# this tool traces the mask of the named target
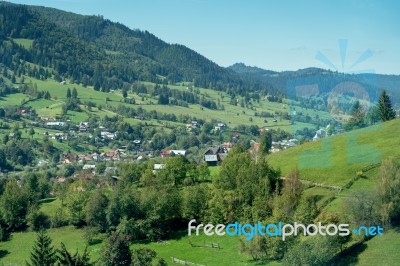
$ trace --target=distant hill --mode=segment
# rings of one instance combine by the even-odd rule
[[[368,93],[371,101],[376,101],[380,90],[387,89],[396,106],[400,106],[400,76],[362,74],[354,75],[339,73],[316,68],[308,68],[295,71],[278,72],[247,66],[242,63],[226,68],[220,66],[196,52],[182,45],[166,43],[147,31],[132,29],[99,16],[87,16],[45,7],[20,5],[0,1],[0,63],[8,69],[17,78],[23,75],[32,76],[38,79],[53,77],[58,81],[68,80],[106,92],[117,89],[129,88],[135,81],[149,81],[155,83],[171,84],[181,82],[189,82],[196,86],[227,92],[231,96],[239,95],[249,97],[250,93],[257,92],[261,95],[272,95],[293,98],[295,88],[302,85],[317,84],[319,97],[326,102],[328,93],[338,84],[345,81],[350,81],[360,84]]]
[[[59,80],[67,78],[85,85],[92,85],[96,89],[106,91],[113,89],[120,88],[137,80],[164,83],[168,82],[173,83],[184,81],[193,82],[195,86],[224,90],[228,88],[242,95],[245,91],[264,90],[259,81],[254,82],[245,79],[232,70],[221,67],[198,53],[182,45],[166,43],[147,31],[133,30],[119,23],[115,23],[100,16],[85,16],[46,7],[19,5],[4,2],[0,2],[0,18],[2,22],[0,28],[0,46],[5,52],[1,62],[12,70],[28,71],[23,65],[25,61],[52,69]],[[28,47],[22,46],[17,42],[21,39],[31,41],[32,45]]]
[[[289,94],[293,93],[293,87],[296,86],[317,84],[319,90],[318,94],[323,98],[326,98],[328,93],[330,93],[334,87],[342,82],[354,82],[358,84],[366,90],[372,102],[377,101],[380,91],[384,89],[388,91],[396,107],[400,109],[400,75],[366,74],[346,74],[318,68],[310,68],[300,69],[296,71],[288,71],[278,72],[267,70],[252,66],[248,66],[242,63],[237,63],[228,67],[228,68],[249,79],[257,80],[268,85],[273,87],[276,90],[285,94]]]

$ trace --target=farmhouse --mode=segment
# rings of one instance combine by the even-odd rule
[[[68,164],[69,164],[77,160],[78,160],[78,156],[75,154],[69,153],[71,154],[68,154],[64,155],[61,159],[61,163]]]
[[[174,155],[185,156],[186,154],[186,150],[163,150],[165,151],[161,151],[161,157],[163,158],[170,157],[168,156]]]
[[[80,122],[79,127],[79,132],[87,132],[89,127],[89,123],[87,122]]]
[[[325,129],[321,128],[322,129],[317,130],[315,136],[314,134],[313,141],[314,141],[318,140],[327,136],[327,131]]]
[[[65,124],[65,122],[53,121],[55,122],[46,122],[46,123],[45,125],[49,127],[63,127]]]
[[[156,174],[156,172],[164,168],[165,166],[165,164],[154,164],[153,169],[153,174]]]
[[[215,131],[219,130],[223,130],[227,127],[226,126],[224,123],[217,123],[214,128],[214,130],[217,130]]]
[[[95,169],[95,165],[85,164],[82,169],[84,170],[88,170]]]
[[[100,154],[101,158],[105,159],[103,160],[108,160],[119,161],[121,159],[120,156],[120,152],[117,148],[117,150],[108,152],[104,152]]]
[[[117,137],[117,133],[112,133],[105,131],[101,132],[100,134],[103,139],[109,139],[113,140]]]
[[[204,156],[204,160],[207,164],[209,166],[215,166],[219,164],[225,159],[227,155],[227,151],[223,150],[225,149],[219,146],[215,147],[210,147],[205,151]]]

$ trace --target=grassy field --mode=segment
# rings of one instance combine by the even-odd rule
[[[12,40],[17,44],[21,45],[26,49],[32,48],[31,47],[33,43],[33,40],[29,39],[17,38]]]
[[[144,247],[148,247],[156,251],[158,255],[166,260],[171,265],[177,265],[172,263],[171,256],[182,260],[187,260],[188,262],[197,263],[209,266],[213,266],[250,265],[259,265],[249,256],[239,252],[239,237],[219,236],[207,236],[203,235],[195,236],[196,235],[188,236],[186,231],[182,232],[182,237],[178,237],[161,243],[156,243],[133,245],[132,248]],[[218,243],[221,249],[208,247],[204,247],[204,243]],[[267,265],[281,265],[277,262],[272,262]],[[190,242],[197,246],[195,247],[190,246]]]
[[[391,230],[384,233],[384,236],[377,236],[366,242],[352,254],[342,261],[342,265],[351,265],[368,266],[372,265],[391,266],[400,264],[399,256],[398,256],[400,248],[400,232],[395,230]]]
[[[28,97],[28,96],[24,94],[20,93],[14,93],[16,94],[11,94],[6,96],[0,97],[0,105],[1,107],[12,106],[17,106],[21,105],[22,101],[29,98]]]
[[[211,266],[214,265],[258,265],[248,255],[239,253],[239,237],[200,236],[188,236],[187,231],[183,231],[172,238],[161,243],[156,242],[148,243],[138,243],[130,245],[132,250],[143,247],[147,247],[155,250],[159,256],[163,258],[171,265],[171,257]],[[0,243],[0,250],[4,250],[2,259],[0,257],[0,262],[7,264],[9,263],[22,264],[29,256],[35,237],[35,233],[31,232],[26,232],[22,233],[13,233],[10,241]],[[79,251],[83,250],[85,246],[84,234],[83,230],[68,226],[49,230],[49,234],[53,239],[53,244],[58,248],[61,241],[73,252],[77,247]],[[51,198],[41,201],[40,210],[47,215],[52,216],[61,205],[60,199]],[[89,246],[89,249],[92,260],[99,259],[102,243],[97,244]],[[189,242],[201,246],[204,242],[211,243],[219,243],[220,249],[205,247],[192,247]],[[274,263],[270,265],[279,265],[279,263]]]
[[[125,103],[120,90],[116,90],[108,93],[99,91],[95,91],[92,87],[84,87],[79,84],[70,84],[68,80],[63,84],[52,79],[42,80],[38,80],[34,78],[25,76],[25,84],[31,83],[36,84],[39,91],[49,91],[53,99],[47,100],[42,99],[29,101],[24,105],[34,107],[40,117],[54,118],[61,114],[62,105],[65,99],[68,88],[76,88],[81,103],[92,102],[99,106],[104,106],[102,111],[92,107],[92,111],[85,110],[78,113],[68,111],[68,118],[73,122],[80,122],[86,120],[90,113],[102,117],[105,115],[115,115],[114,113],[107,111],[107,107],[116,107],[120,105],[132,108],[138,108],[139,106],[148,111],[155,110],[158,112],[174,114],[179,117],[181,115],[188,115],[197,119],[214,120],[226,123],[228,127],[232,128],[240,124],[247,125],[256,125],[260,127],[275,129],[281,129],[293,133],[298,129],[309,128],[316,128],[313,124],[297,122],[291,125],[289,121],[276,116],[277,122],[272,122],[273,118],[264,118],[255,116],[255,113],[267,112],[274,114],[291,110],[286,102],[282,103],[270,102],[262,98],[259,102],[252,101],[252,109],[238,105],[234,106],[230,104],[230,96],[223,92],[216,91],[209,89],[199,88],[200,95],[210,100],[221,103],[224,107],[224,110],[212,110],[205,108],[201,108],[200,104],[191,104],[187,107],[168,105],[157,105],[158,98],[147,95],[143,98],[133,93],[129,93],[128,97],[135,99],[136,104]],[[0,105],[4,106],[15,105],[21,105],[23,100],[27,101],[29,96],[17,93],[0,98]],[[330,113],[304,109],[296,106],[296,112],[300,111],[311,116],[317,115],[321,118],[326,119],[330,118]],[[169,85],[171,89],[187,90],[187,84],[181,83],[174,85]],[[151,91],[155,84],[148,82],[142,82]],[[30,45],[29,40],[21,39],[19,42],[23,45]],[[152,124],[160,124],[157,120],[146,121]],[[127,120],[129,123],[136,124],[139,120]],[[167,122],[177,124],[183,126],[184,123]]]
[[[157,98],[153,98],[148,95],[142,100],[138,95],[130,93],[129,97],[135,99],[136,104],[132,105],[124,102],[120,91],[115,91],[108,93],[96,91],[91,87],[84,87],[78,84],[62,84],[51,79],[45,80],[39,80],[29,77],[25,77],[25,83],[29,84],[29,82],[36,83],[39,91],[49,91],[53,100],[45,100],[31,101],[26,104],[35,108],[40,116],[54,117],[61,113],[61,106],[66,97],[67,88],[76,88],[78,92],[78,96],[82,103],[90,101],[98,105],[106,106],[106,98],[108,98],[107,105],[114,107],[121,105],[133,108],[141,107],[148,111],[155,110],[159,112],[172,113],[176,115],[189,115],[193,117],[209,120],[213,119],[226,123],[230,128],[240,124],[249,125],[256,125],[260,127],[273,128],[275,129],[280,128],[287,131],[292,132],[305,127],[314,128],[312,124],[297,122],[291,126],[288,120],[284,120],[277,117],[277,122],[272,122],[272,118],[267,119],[267,124],[264,118],[254,116],[255,112],[268,112],[273,114],[276,112],[286,112],[288,108],[287,104],[281,103],[269,102],[263,99],[258,102],[253,102],[253,110],[245,107],[229,105],[230,97],[224,92],[220,92],[209,89],[200,88],[200,94],[211,100],[220,101],[226,110],[212,110],[205,108],[202,110],[200,105],[196,104],[192,104],[188,107],[184,107],[168,105],[157,105]],[[24,97],[16,94],[13,96],[7,96],[11,99],[5,99],[9,105],[19,105]],[[322,118],[329,118],[329,113],[325,112],[318,112],[303,109],[303,113],[313,112],[317,114]],[[185,84],[169,85],[172,89],[186,90],[187,88]],[[82,117],[76,118],[74,114],[71,114],[71,120],[75,121],[87,118],[81,113]],[[155,84],[148,82],[143,82],[150,90]],[[300,111],[303,108],[297,107]],[[99,115],[105,114],[101,112]]]
[[[2,255],[0,255],[0,263],[7,265],[25,265],[25,261],[29,260],[31,249],[36,238],[36,232],[19,232],[11,234],[11,239],[8,241],[0,243],[0,251]],[[77,229],[72,226],[65,227],[54,229],[49,229],[48,232],[49,236],[53,239],[53,245],[57,248],[59,248],[62,241],[69,251],[73,252],[77,251],[82,252],[86,246],[84,238],[84,231]],[[101,243],[89,246],[88,249],[92,260],[96,260],[100,257]]]
[[[400,129],[400,120],[395,120],[387,123],[381,124],[332,137],[327,138],[316,142],[309,142],[294,148],[289,149],[285,151],[273,154],[268,157],[270,164],[275,167],[280,167],[283,175],[287,175],[291,170],[297,167],[299,169],[302,179],[306,179],[325,184],[343,186],[355,176],[357,171],[368,165],[380,162],[382,158],[400,155],[399,149],[392,149],[399,144],[398,133]]]

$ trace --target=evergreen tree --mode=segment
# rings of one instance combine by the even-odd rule
[[[270,133],[265,131],[261,134],[260,139],[260,146],[259,150],[261,154],[268,154],[272,146],[272,137]]]
[[[67,90],[66,98],[71,98],[71,91],[69,87]]]
[[[41,229],[37,234],[37,238],[30,257],[31,263],[27,263],[28,265],[37,266],[48,266],[55,265],[57,259],[56,252],[53,246],[52,247],[52,242],[51,238],[47,235],[45,230]]]
[[[73,256],[71,253],[69,253],[64,244],[64,243],[61,242],[61,249],[57,252],[59,252],[59,256],[57,265],[60,266],[90,266],[94,263],[90,263],[90,259],[89,254],[86,247],[82,255],[79,255],[77,251]]]
[[[124,90],[123,88],[122,93],[123,98],[127,98],[128,94],[127,90],[125,88]]]
[[[77,88],[73,88],[71,96],[71,98],[76,99],[78,98],[78,93],[76,89]]]
[[[357,100],[354,104],[352,108],[351,115],[351,117],[346,126],[346,129],[350,130],[353,129],[361,128],[365,126],[365,113],[359,101]]]
[[[129,243],[128,238],[124,235],[117,232],[114,232],[108,239],[103,249],[101,261],[101,265],[107,266],[122,265],[130,265],[132,260],[132,253],[129,247]]]
[[[32,127],[28,130],[30,131],[28,132],[31,137],[32,139],[33,137],[33,136],[35,133],[34,129]]]
[[[394,110],[392,108],[391,102],[389,97],[385,90],[383,90],[380,95],[379,102],[379,107],[380,115],[381,119],[383,122],[391,120],[395,118],[396,114]]]

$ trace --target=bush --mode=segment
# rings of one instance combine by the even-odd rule
[[[62,208],[58,208],[60,209],[57,209],[55,215],[50,218],[50,225],[52,228],[56,228],[64,226],[68,224],[68,223],[67,219],[64,218],[66,211],[67,210],[62,210]]]
[[[34,210],[28,214],[27,219],[28,224],[31,228],[33,231],[37,231],[41,229],[42,228],[48,228],[50,225],[50,221],[48,216],[42,212],[40,211]]]

